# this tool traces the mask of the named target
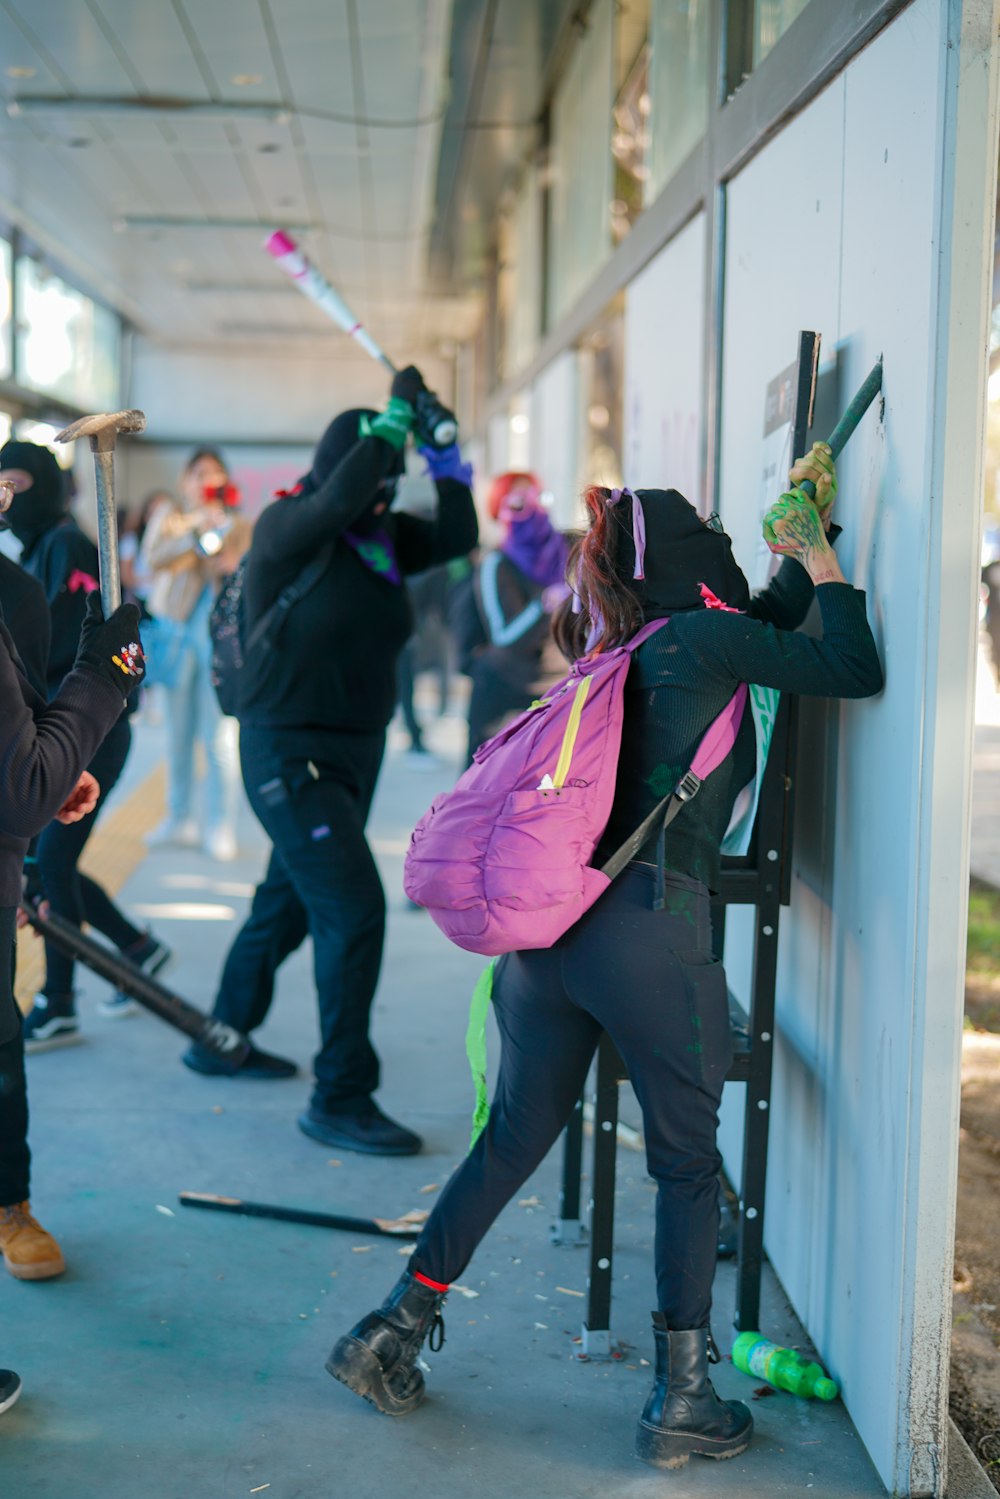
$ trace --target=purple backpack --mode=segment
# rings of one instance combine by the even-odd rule
[[[438,796],[413,832],[403,871],[406,895],[426,909],[445,934],[460,947],[486,956],[552,946],[593,904],[658,827],[661,839],[667,825],[733,748],[748,694],[743,683],[705,734],[687,774],[600,870],[589,863],[610,817],[622,734],[624,688],[633,652],[667,622],[660,619],[645,626],[626,645],[576,661],[567,677],[474,753],[474,762],[450,791]]]

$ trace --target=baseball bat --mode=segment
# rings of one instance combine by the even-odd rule
[[[161,1019],[227,1061],[238,1063],[248,1054],[250,1045],[245,1036],[234,1028],[205,1014],[146,974],[121,954],[115,953],[82,932],[78,927],[53,912],[44,917],[33,905],[25,903],[21,908],[33,928],[56,947],[123,991]]]
[[[264,241],[264,247],[302,292],[319,306],[333,321],[353,338],[373,358],[381,362],[395,374],[395,367],[350,309],[340,295],[308,259],[293,239],[282,230],[276,230]]]

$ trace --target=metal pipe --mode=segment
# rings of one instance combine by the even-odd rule
[[[109,618],[122,602],[118,545],[118,526],[114,498],[114,450],[94,452],[97,499],[97,519],[99,572],[102,604],[105,618]]]
[[[836,460],[867,410],[882,389],[883,363],[880,357],[846,409],[827,441],[832,451],[832,457]],[[797,487],[811,499],[815,499],[815,487],[812,481],[805,480]]]

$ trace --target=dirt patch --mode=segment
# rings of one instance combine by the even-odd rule
[[[956,1237],[955,1293],[951,1361],[951,1415],[1000,1492],[1000,1237],[997,1232],[997,1206],[1000,1201],[1000,1034],[967,1029],[963,1047],[963,1076]],[[978,1018],[986,1007],[1000,1006],[1000,986],[989,980],[971,981],[967,1013]]]

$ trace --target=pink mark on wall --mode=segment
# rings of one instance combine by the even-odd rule
[[[302,468],[301,458],[290,458],[285,461],[270,465],[266,468],[236,467],[232,475],[233,481],[242,493],[242,510],[253,521],[280,490],[291,491],[301,476]]]

